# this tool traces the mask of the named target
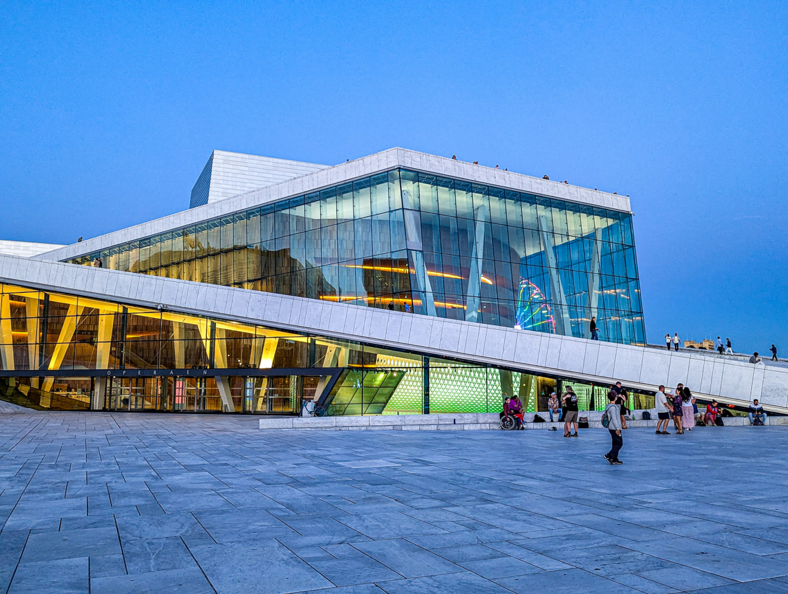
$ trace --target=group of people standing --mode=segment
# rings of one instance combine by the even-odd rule
[[[718,336],[715,342],[716,351],[720,354],[733,354],[732,345],[731,340],[727,337],[724,346],[720,336]]]
[[[689,388],[679,383],[675,390],[667,394],[664,385],[660,385],[655,398],[656,409],[658,420],[656,434],[668,435],[667,428],[670,419],[673,418],[676,434],[683,434],[686,430],[691,431],[695,426],[695,416],[697,412],[696,400]]]

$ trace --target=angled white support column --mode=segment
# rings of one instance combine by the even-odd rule
[[[39,317],[39,299],[26,296],[26,323],[28,351],[29,362],[28,369],[35,370],[39,368],[40,342],[39,332],[40,326]],[[34,376],[31,380],[31,386],[35,388],[39,388],[39,378]]]
[[[0,336],[2,339],[2,344],[0,350],[0,354],[2,357],[2,370],[15,370],[15,366],[13,348],[13,338],[11,317],[10,310],[10,297],[8,294],[0,295],[1,302],[0,305]]]
[[[601,256],[601,229],[597,228],[595,233],[592,251],[590,268],[588,274],[588,299],[589,323],[591,318],[597,316],[599,295],[600,272]],[[585,325],[585,338],[591,339],[590,327],[590,323]]]
[[[225,331],[217,327],[214,345],[214,367],[221,369],[227,369],[227,348],[225,338]],[[235,412],[235,406],[232,397],[230,386],[229,378],[225,376],[215,376],[215,378],[225,412]]]
[[[538,217],[540,235],[541,235],[548,266],[548,273],[550,280],[553,305],[554,310],[553,315],[556,326],[556,332],[563,335],[572,336],[572,329],[566,299],[557,265],[551,234],[547,232],[548,225],[545,216]]]
[[[261,357],[258,369],[270,369],[272,366],[279,340],[278,338],[270,338],[266,337],[264,343]]]
[[[111,347],[111,341],[114,322],[114,315],[103,314],[99,316],[96,369],[108,369]]]
[[[478,322],[481,306],[481,281],[484,257],[485,223],[487,219],[487,208],[483,206],[476,209],[475,216],[475,231],[471,253],[470,266],[468,285],[468,292],[466,300],[465,320]]]
[[[56,344],[49,362],[47,366],[47,370],[56,370],[60,368],[74,334],[78,317],[81,316],[84,307],[74,305],[70,305]],[[43,392],[50,392],[54,383],[55,378],[51,376],[45,378],[42,388]]]
[[[185,369],[185,345],[184,341],[185,331],[183,322],[179,322],[173,321],[173,329],[174,347],[176,363],[176,369]]]

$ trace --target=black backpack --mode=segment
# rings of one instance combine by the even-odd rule
[[[642,414],[642,419],[645,420],[649,420],[651,419],[651,415],[649,411],[644,411]]]
[[[533,421],[535,423],[542,423],[547,422],[542,417],[535,413]]]

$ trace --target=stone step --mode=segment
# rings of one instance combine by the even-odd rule
[[[302,430],[464,430],[500,430],[500,422],[498,413],[469,413],[465,414],[397,415],[344,416],[330,417],[280,417],[259,419],[259,428],[263,430],[295,429]],[[534,413],[525,414],[524,428],[531,430],[556,428],[559,432],[563,430],[563,422],[533,423]],[[634,411],[634,419],[626,421],[629,428],[654,428],[658,424],[656,419],[642,420],[642,411]],[[589,419],[589,429],[604,429],[601,423],[602,411],[588,411],[580,415]],[[745,417],[727,417],[723,419],[726,427],[739,426],[749,426],[749,419]],[[766,425],[788,425],[788,417],[769,416]]]

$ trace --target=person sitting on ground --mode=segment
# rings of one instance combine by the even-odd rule
[[[523,408],[519,396],[515,395],[510,401],[509,405],[510,407],[510,414],[515,418],[516,424],[516,429],[524,429],[523,422]]]
[[[554,414],[557,415],[557,422],[560,422],[562,417],[562,411],[556,393],[552,392],[548,401],[548,408],[551,422],[554,422]]]
[[[752,405],[749,406],[749,411],[748,415],[751,425],[765,425],[766,421],[766,414],[763,408],[759,403],[759,399],[755,399]]]
[[[711,404],[707,405],[706,412],[704,416],[704,421],[707,426],[716,426],[716,420],[720,413],[719,406],[716,400],[712,400]]]
[[[749,363],[753,364],[757,364],[763,360],[759,357],[759,352],[754,352],[754,354],[750,357],[749,362]]]

